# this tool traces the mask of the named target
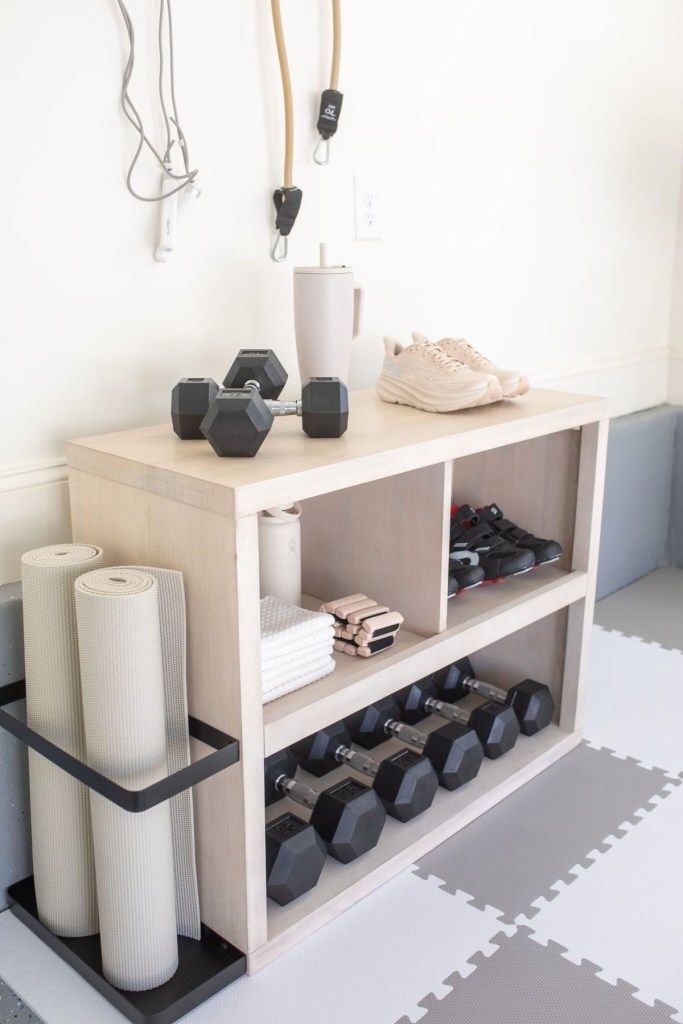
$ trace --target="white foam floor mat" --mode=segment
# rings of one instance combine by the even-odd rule
[[[674,775],[683,772],[683,653],[616,632],[594,627],[590,649],[584,728],[584,735],[591,745],[608,748],[621,757],[631,756],[645,767],[658,767]],[[680,612],[683,633],[683,608]]]
[[[683,654],[634,638],[596,628],[592,639],[585,735],[592,745],[620,758],[633,758],[649,771],[655,766],[672,775],[665,800],[655,795],[650,810],[641,812],[642,796],[635,786],[632,818],[594,850],[587,849],[570,885],[560,881],[552,886],[552,900],[544,883],[532,905],[537,914],[517,917],[516,924],[501,924],[502,913],[453,886],[448,892],[438,878],[405,872],[253,977],[240,980],[183,1019],[184,1024],[219,1024],[232,1019],[243,1024],[393,1024],[398,1020],[436,1024],[463,1024],[463,1003],[458,997],[484,968],[488,972],[486,1021],[519,1024],[533,1018],[510,1000],[508,984],[496,987],[497,963],[506,963],[507,949],[527,957],[539,994],[532,1005],[546,1024],[561,1019],[546,1013],[548,993],[560,971],[568,994],[565,1006],[582,1007],[580,1016],[573,1012],[561,1024],[598,1024],[599,1020],[638,1024],[652,1013],[652,1024],[683,1008],[683,869],[683,785],[676,785],[683,765],[683,745],[677,738],[683,718]],[[122,1024],[124,1018],[8,912],[0,913],[0,975],[47,1024]],[[501,809],[493,808],[484,818],[493,828]]]
[[[416,1021],[426,1012],[417,1005],[428,991],[443,996],[451,990],[442,980],[455,970],[465,976],[474,969],[468,962],[476,952],[493,953],[498,947],[490,941],[497,933],[514,934],[515,926],[501,926],[495,909],[476,910],[463,898],[458,900],[441,889],[406,871],[304,942],[255,975],[237,982],[183,1018],[184,1024],[217,1024],[227,1020],[248,1024],[328,1024],[352,1021],[356,1024],[392,1024],[403,1014]],[[121,1024],[124,1018],[44,945],[8,911],[0,914],[0,975],[48,1024]]]

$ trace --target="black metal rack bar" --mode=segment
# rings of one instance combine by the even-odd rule
[[[4,706],[25,697],[25,682],[19,681],[0,688],[0,725],[21,741],[94,791],[128,812],[135,813],[143,812],[229,767],[239,761],[239,743],[237,739],[189,715],[189,736],[215,748],[214,752],[141,790],[129,790],[74,757],[4,710]]]
[[[118,989],[109,983],[103,973],[99,935],[77,938],[63,938],[55,935],[39,920],[33,876],[8,886],[9,910],[134,1024],[171,1024],[246,973],[246,955],[203,923],[199,940],[178,936],[179,967],[172,978],[161,986],[142,992],[131,992]],[[145,811],[208,778],[239,761],[239,744],[236,739],[193,717],[188,716],[189,732],[192,737],[215,748],[215,752],[142,790],[132,791],[121,786],[59,748],[4,709],[5,705],[25,698],[25,684],[23,680],[0,687],[0,726],[73,777],[123,809],[135,813]]]

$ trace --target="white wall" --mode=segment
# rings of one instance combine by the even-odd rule
[[[287,265],[271,263],[271,189],[280,184],[281,96],[267,0],[174,0],[180,109],[204,190],[172,263],[159,266],[151,257],[158,213],[128,197],[122,180],[135,140],[117,105],[125,46],[116,0],[71,0],[69,6],[1,0],[0,51],[4,183],[1,256],[3,361],[0,466],[0,579],[16,576],[16,555],[25,547],[61,537],[68,531],[62,466],[65,439],[166,418],[171,386],[180,375],[223,374],[238,346],[273,346],[291,371],[290,394],[297,388],[291,305],[291,266],[313,260],[318,239],[328,239],[334,257],[353,265],[367,292],[365,328],[356,352],[353,386],[371,386],[379,368],[382,333],[464,334],[501,362],[525,366],[537,382],[612,395],[618,413],[657,404],[666,398],[672,272],[683,137],[683,5],[677,0],[576,0],[573,4],[533,0],[420,0],[344,0],[343,115],[330,166],[321,170],[310,161],[318,97],[329,70],[329,3],[324,0],[282,0],[296,95],[296,180],[305,194]],[[353,175],[375,177],[384,207],[382,242],[354,242]],[[128,0],[139,34],[134,93],[145,110],[157,73],[148,43],[156,4]],[[138,185],[155,188],[159,179],[148,163]]]

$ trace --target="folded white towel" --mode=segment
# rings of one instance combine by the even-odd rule
[[[268,658],[282,649],[289,646],[295,641],[301,639],[314,638],[327,627],[333,627],[334,619],[330,614],[311,611],[298,607],[273,596],[267,596],[260,601],[261,637],[261,648],[262,658]]]
[[[331,656],[327,656],[312,663],[306,667],[298,666],[296,670],[298,674],[293,674],[288,678],[267,689],[264,686],[263,699],[264,704],[295,690],[314,682],[330,674],[335,668],[335,662]]]
[[[334,670],[335,664],[332,655],[334,641],[333,618],[330,614],[309,611],[272,596],[267,596],[260,601],[262,681],[262,698],[265,703],[326,676]]]
[[[262,684],[264,692],[273,686],[286,681],[291,678],[297,677],[300,673],[308,671],[311,666],[318,664],[323,660],[332,656],[333,647],[326,650],[307,653],[290,660],[283,660],[262,671]]]
[[[293,660],[299,657],[308,657],[317,652],[319,656],[331,653],[335,640],[333,628],[327,626],[317,634],[303,639],[297,639],[286,645],[281,646],[267,655],[262,655],[262,668],[264,672],[274,667]]]

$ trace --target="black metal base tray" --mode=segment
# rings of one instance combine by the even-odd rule
[[[179,966],[174,976],[162,986],[143,992],[126,992],[111,985],[103,976],[99,936],[72,939],[57,937],[38,920],[33,877],[31,876],[7,888],[10,910],[30,929],[134,1024],[170,1024],[246,973],[246,956],[203,924],[202,937],[199,941],[179,936]]]

